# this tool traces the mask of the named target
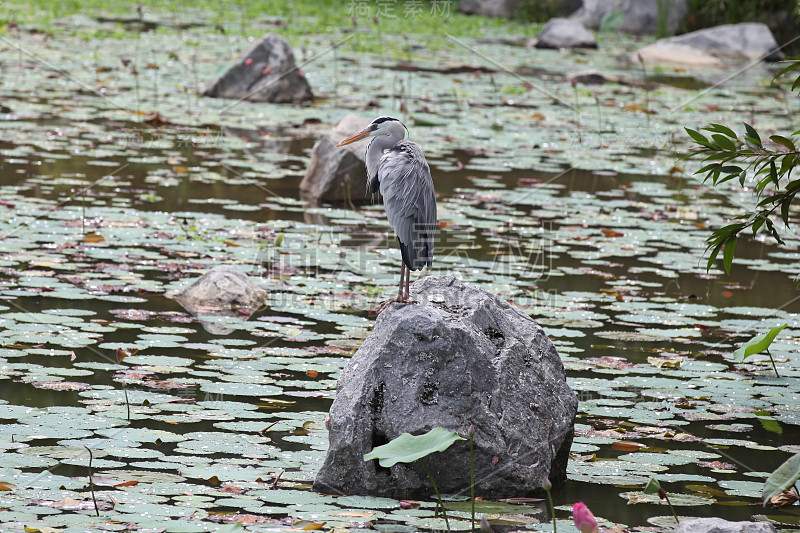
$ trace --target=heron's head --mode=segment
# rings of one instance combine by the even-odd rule
[[[387,116],[382,116],[375,119],[363,129],[355,134],[343,140],[336,145],[338,147],[344,146],[363,139],[380,135],[392,135],[399,130],[404,133],[405,127],[398,119]]]

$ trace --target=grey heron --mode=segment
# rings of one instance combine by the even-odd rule
[[[363,129],[338,143],[340,147],[365,138],[372,138],[366,150],[367,192],[373,194],[380,192],[389,222],[397,237],[402,255],[401,273],[397,297],[383,302],[376,312],[380,313],[391,302],[411,303],[410,294],[410,271],[420,270],[432,264],[435,231],[437,224],[436,198],[430,170],[422,151],[416,143],[404,140],[407,129],[399,120],[384,115],[375,119]]]

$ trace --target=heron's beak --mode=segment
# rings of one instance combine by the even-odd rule
[[[341,147],[363,139],[369,137],[373,133],[370,129],[366,128],[357,133],[343,140],[336,145],[336,147]]]

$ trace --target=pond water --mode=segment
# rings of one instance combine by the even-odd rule
[[[697,73],[659,68],[646,91],[647,73],[622,58],[642,43],[606,35],[601,52],[534,51],[502,40],[458,39],[425,47],[390,35],[383,53],[363,53],[363,36],[343,35],[333,51],[330,37],[308,36],[292,43],[319,99],[312,106],[296,107],[200,99],[194,89],[247,43],[244,39],[179,29],[81,40],[81,25],[107,24],[75,17],[50,37],[30,32],[8,38],[0,55],[3,122],[0,128],[0,521],[11,530],[50,527],[200,531],[238,522],[253,531],[289,527],[364,527],[374,522],[440,529],[431,501],[409,510],[390,500],[320,496],[308,490],[328,446],[323,421],[334,394],[338,374],[373,326],[368,311],[394,292],[400,258],[380,205],[306,207],[296,194],[314,141],[347,112],[399,115],[428,156],[438,194],[440,226],[434,274],[453,274],[509,299],[543,325],[562,354],[569,383],[581,398],[567,484],[555,493],[559,528],[569,529],[570,504],[582,500],[610,525],[670,527],[670,509],[640,492],[652,475],[662,481],[680,515],[744,519],[767,513],[759,504],[763,479],[800,446],[798,236],[789,230],[784,247],[758,238],[741,241],[731,276],[705,268],[704,239],[751,199],[748,189],[711,189],[690,174],[698,165],[678,159],[690,146],[681,128],[747,120],[765,131],[791,131],[798,101],[766,83],[771,73],[759,65],[715,87],[730,71]],[[216,264],[236,264],[269,291],[265,306],[252,315],[210,319],[231,332],[220,336],[165,296]],[[732,364],[732,350],[758,332],[787,323],[772,349],[780,377],[764,357]],[[619,82],[572,88],[565,73],[598,68]],[[518,528],[551,529],[537,513],[507,518]],[[89,491],[90,448],[100,517],[96,519]],[[158,127],[144,121],[155,110],[169,121]],[[118,362],[116,349],[139,352]],[[139,67],[136,75],[120,58],[131,58]]]

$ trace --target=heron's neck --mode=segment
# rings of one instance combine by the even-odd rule
[[[366,151],[366,165],[369,177],[372,178],[377,174],[379,164],[384,151],[393,147],[404,138],[404,131],[393,132],[389,135],[380,135],[373,137]]]

